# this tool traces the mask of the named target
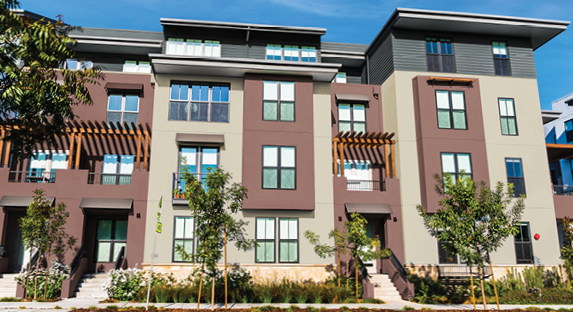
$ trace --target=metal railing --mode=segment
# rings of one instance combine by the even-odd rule
[[[553,185],[553,194],[556,195],[572,195],[573,193],[573,186],[565,185]]]
[[[463,265],[458,266],[438,266],[439,279],[466,279],[470,278],[470,267]],[[476,265],[476,267],[472,267],[471,274],[474,278],[479,278],[479,269]],[[488,266],[484,266],[483,269],[484,278],[490,277],[491,273],[490,269]]]
[[[86,254],[86,252],[83,246],[78,250],[70,266],[70,272],[69,276],[72,277],[75,272],[81,260]]]
[[[179,198],[184,198],[184,195],[182,194],[184,190],[185,182],[183,181],[182,180],[184,172],[174,172],[173,175],[173,191],[172,198],[176,199]],[[197,178],[198,177],[202,182],[204,179],[208,174],[200,173],[193,173],[191,174]]]
[[[372,191],[376,190],[377,191],[384,191],[385,189],[385,185],[384,181],[372,180],[347,180],[347,190],[355,190]]]
[[[393,252],[392,253],[391,251],[390,260],[392,263],[396,268],[403,279],[407,281],[407,272],[406,270],[397,258]]]
[[[55,183],[56,177],[56,172],[50,172],[28,171],[10,171],[9,176],[9,182],[15,182],[38,183]]]
[[[88,184],[114,185],[131,185],[132,174],[120,174],[98,173],[88,173]]]
[[[123,262],[125,251],[125,246],[122,246],[118,255],[116,259],[114,268],[115,270],[119,270],[121,267]]]

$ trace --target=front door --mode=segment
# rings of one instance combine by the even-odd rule
[[[25,216],[25,211],[15,211],[13,210],[8,212],[8,218],[6,235],[5,244],[5,248],[6,256],[9,258],[8,269],[9,272],[19,272],[27,259],[29,259],[29,253],[27,256],[23,246],[22,237],[20,228],[19,223],[19,219]]]
[[[376,260],[377,259],[372,259],[374,260],[364,261],[363,260],[363,264],[367,270],[368,273],[371,274],[375,274],[377,273],[376,264],[375,266]],[[369,223],[367,224],[366,225],[366,233],[367,237],[372,238],[373,238],[372,233],[372,229],[373,225]]]
[[[116,261],[122,247],[126,247],[127,229],[127,220],[112,220],[100,219],[97,224],[97,228],[95,258],[95,262],[100,263],[112,263]]]

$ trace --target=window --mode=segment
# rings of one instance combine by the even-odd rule
[[[194,175],[199,182],[202,182],[209,172],[209,169],[213,170],[218,167],[219,149],[215,147],[180,147],[179,152],[179,172],[183,172],[185,169],[190,173]],[[185,181],[179,176],[177,179],[176,189],[181,192],[185,189]]]
[[[269,60],[280,60],[282,59],[281,46],[282,45],[272,44],[267,44],[266,53],[266,59]]]
[[[365,104],[348,104],[338,103],[338,115],[339,131],[347,131],[366,132]]]
[[[34,156],[29,160],[29,171],[30,171],[26,177],[26,182],[45,183],[55,183],[56,174],[56,170],[67,169],[68,165],[69,152],[68,151],[60,153],[53,151],[46,152],[34,152]]]
[[[333,80],[333,82],[338,83],[347,83],[347,74],[344,72],[338,72],[336,76]]]
[[[262,187],[265,189],[296,189],[296,182],[295,147],[287,147],[263,146],[263,183]]]
[[[124,64],[123,71],[124,72],[134,72],[147,73],[151,73],[151,69],[150,62],[146,61],[140,61],[126,60]]]
[[[182,217],[176,216],[175,219],[174,229],[173,252],[173,261],[176,262],[184,261],[180,254],[175,250],[175,246],[182,246],[187,254],[191,255],[194,251],[194,221],[193,217]]]
[[[258,245],[256,248],[256,253],[255,257],[257,263],[262,262],[275,262],[275,218],[256,218],[256,240]]]
[[[305,46],[301,46],[300,51],[298,46],[290,45],[284,45],[284,50],[282,45],[278,44],[267,44],[266,51],[266,60],[275,60],[310,62],[317,62],[317,54],[316,47]]]
[[[139,109],[139,95],[129,94],[110,94],[109,96],[107,116],[107,123],[111,122],[115,124],[118,122],[122,124],[126,122],[130,128],[132,123],[137,124],[138,113]]]
[[[438,128],[445,129],[467,129],[466,113],[464,91],[454,91],[436,90],[437,113],[438,121]]]
[[[530,232],[529,226],[529,222],[522,222],[519,227],[520,230],[518,234],[514,237],[516,254],[516,264],[530,264],[534,263]]]
[[[195,56],[221,57],[221,46],[220,41],[188,39],[186,40],[179,38],[169,38],[167,42],[166,50],[166,54],[190,55]]]
[[[299,261],[298,256],[298,219],[294,218],[279,218],[279,262],[288,263],[296,263]]]
[[[127,220],[98,220],[96,244],[96,253],[95,262],[114,262],[119,254],[122,247],[126,247],[127,227]]]
[[[514,99],[505,99],[501,98],[497,100],[499,103],[500,117],[501,127],[501,131],[503,135],[517,135],[516,115],[515,114]]]
[[[263,81],[263,120],[294,121],[294,82],[288,81]]]
[[[285,44],[284,53],[284,60],[287,61],[299,61],[299,50],[298,46],[286,45]]]
[[[301,61],[304,62],[316,62],[317,60],[317,55],[316,48],[314,47],[302,46],[301,50],[302,54]]]
[[[454,56],[451,39],[426,38],[426,43],[427,63],[428,71],[441,72],[455,72],[454,60]]]
[[[526,194],[521,160],[520,158],[505,158],[507,171],[508,183],[512,183],[514,187],[514,192],[513,197],[519,197]]]
[[[229,85],[189,84],[171,84],[171,90],[169,116],[169,120],[199,121],[216,122],[228,122],[229,90]]]
[[[463,170],[466,176],[473,178],[471,162],[471,158],[470,154],[466,153],[441,153],[442,165],[442,173],[449,173],[454,183],[460,178],[460,174]]]
[[[439,263],[442,264],[458,264],[458,256],[455,254],[451,253],[447,251],[446,246],[450,246],[452,242],[444,241],[438,241],[438,249]]]
[[[565,130],[567,143],[573,142],[573,119],[572,119],[565,122]]]
[[[494,63],[495,71],[495,75],[506,76],[511,76],[510,67],[507,46],[506,42],[497,42],[493,41],[492,44]]]
[[[74,70],[79,69],[90,69],[94,66],[91,60],[66,59],[66,68]]]
[[[295,121],[295,83],[291,82],[263,81],[263,120],[276,121],[278,120],[283,121]]]
[[[109,155],[105,154],[104,157],[104,161],[102,171],[101,184],[112,185],[131,185],[131,177],[134,170],[134,164],[135,156],[131,155]]]

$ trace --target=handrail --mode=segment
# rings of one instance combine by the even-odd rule
[[[182,185],[181,181],[183,176],[184,172],[174,172],[173,175],[173,191],[174,193],[172,198],[176,198],[175,191],[180,194],[183,192],[184,187]],[[201,180],[205,178],[208,174],[209,173],[189,173],[195,176],[199,175],[201,178]]]
[[[357,257],[358,263],[359,261],[360,266],[359,271],[360,269],[360,274],[363,276],[364,280],[368,281],[370,276],[368,273],[367,269],[364,264],[364,263],[360,257]],[[358,281],[358,277],[356,277],[357,279]]]
[[[124,257],[125,250],[125,246],[122,246],[119,253],[118,252],[118,256],[117,256],[114,268],[115,270],[119,270],[121,267]]]
[[[52,172],[48,171],[44,172],[38,171],[10,171],[8,181],[11,182],[15,182],[38,183],[55,183],[56,176],[56,172]]]
[[[78,266],[81,260],[86,254],[87,253],[84,248],[82,245],[76,254],[70,266],[70,272],[69,277],[73,276],[73,275],[77,269]]]
[[[376,180],[363,180],[347,179],[347,190],[353,190],[372,191],[376,190],[377,191],[385,191],[385,185],[384,181]]]
[[[88,175],[88,184],[116,185],[130,185],[132,178],[132,174],[128,174],[106,173],[91,173],[91,171]]]
[[[407,272],[406,270],[397,258],[393,252],[391,252],[390,259],[392,263],[397,269],[401,276],[406,280],[407,280]]]
[[[573,186],[569,185],[554,185],[552,186],[553,190],[553,194],[556,195],[572,195],[573,193]]]

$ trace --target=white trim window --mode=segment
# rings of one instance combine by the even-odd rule
[[[125,62],[123,68],[123,72],[132,72],[147,73],[151,73],[151,69],[150,62],[146,61],[125,60]]]
[[[346,72],[338,72],[336,76],[335,77],[332,82],[337,83],[347,83],[347,76]]]
[[[73,70],[84,69],[90,69],[93,67],[93,63],[91,60],[77,59],[66,59],[65,66],[65,68]]]
[[[279,218],[279,262],[284,263],[299,263],[299,255],[298,227],[298,219],[294,218]]]
[[[263,146],[263,189],[296,189],[296,148],[294,147]]]
[[[256,240],[258,245],[255,250],[255,263],[275,263],[275,218],[256,218]]]
[[[293,45],[284,45],[284,47],[279,44],[267,44],[266,49],[266,60],[279,60],[299,62],[317,62],[317,51],[316,47],[306,46],[301,47]]]
[[[291,82],[263,81],[263,120],[272,121],[295,121],[295,83]]]
[[[122,124],[125,122],[131,126],[131,123],[137,124],[138,115],[139,109],[139,95],[129,94],[110,94],[108,102],[107,118],[107,122],[113,122],[115,125],[118,121]]]
[[[102,169],[102,175],[101,184],[112,185],[131,185],[131,176],[134,170],[135,155],[121,155],[105,154]]]
[[[301,49],[301,55],[302,53],[301,61],[304,62],[317,62],[317,54],[316,47],[306,46],[302,46]]]
[[[67,169],[68,167],[69,155],[69,151],[58,152],[56,151],[47,151],[43,152],[34,152],[33,156],[30,160],[28,165],[30,172],[27,177],[28,182],[47,183],[54,183],[55,181],[56,170]]]
[[[209,40],[205,40],[189,39],[185,40],[180,38],[169,38],[166,43],[166,54],[188,55],[193,56],[221,57],[221,46],[220,41]]]

